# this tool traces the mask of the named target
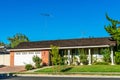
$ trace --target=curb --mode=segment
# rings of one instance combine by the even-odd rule
[[[32,77],[30,76],[35,77],[79,77],[88,78],[86,77],[93,78],[120,78],[120,76],[115,76],[109,75],[111,76],[105,75],[84,75],[80,74],[76,75],[59,75],[45,74],[15,74],[18,76],[25,76]]]

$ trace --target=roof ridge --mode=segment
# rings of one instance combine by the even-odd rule
[[[45,40],[35,41],[25,42],[23,43],[28,43],[41,42],[45,42],[54,41],[58,41],[71,40],[78,40],[82,39],[80,40],[85,39],[101,39],[108,38],[112,38],[110,37],[91,37],[89,38],[76,38],[66,39],[62,39],[50,40]]]

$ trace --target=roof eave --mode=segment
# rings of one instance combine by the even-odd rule
[[[59,47],[59,49],[68,49],[81,48],[97,48],[106,47],[110,47],[110,45],[97,45],[95,46],[78,46],[66,47]],[[9,49],[9,51],[27,51],[30,50],[28,51],[33,50],[50,50],[52,48],[28,48],[26,49]]]

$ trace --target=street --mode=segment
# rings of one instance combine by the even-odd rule
[[[83,77],[11,77],[13,78],[4,79],[0,79],[1,80],[120,80],[120,78],[96,78],[98,77],[93,78],[85,77],[87,78]]]

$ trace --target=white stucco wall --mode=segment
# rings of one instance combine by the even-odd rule
[[[0,54],[0,65],[3,65],[10,66],[10,54]]]

